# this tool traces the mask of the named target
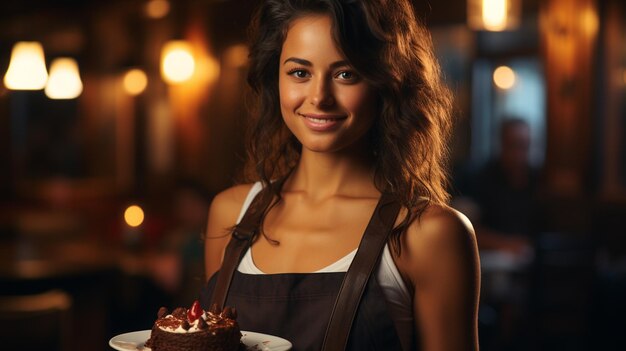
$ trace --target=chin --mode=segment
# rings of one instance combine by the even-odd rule
[[[304,138],[302,139],[298,138],[302,146],[302,151],[306,150],[314,152],[322,153],[327,152],[333,152],[337,150],[338,146],[335,140],[327,140],[330,138],[322,138],[316,137],[314,138]]]

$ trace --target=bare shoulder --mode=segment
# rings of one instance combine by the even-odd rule
[[[241,184],[229,188],[216,195],[211,204],[209,212],[209,227],[218,228],[223,225],[224,228],[228,228],[236,224],[237,218],[245,200],[253,184]]]
[[[231,187],[223,191],[216,195],[211,204],[208,215],[207,228],[205,235],[205,272],[207,280],[220,267],[224,251],[230,237],[230,229],[235,225],[244,202],[253,184],[244,184]]]
[[[254,184],[251,183],[247,184],[241,184],[233,186],[222,191],[215,196],[214,202],[218,202],[220,206],[221,205],[231,206],[235,205],[242,205],[246,198],[249,192]]]
[[[475,235],[473,227],[468,218],[460,212],[450,207],[446,206],[431,205],[426,209],[422,215],[414,220],[409,227],[407,231],[407,242],[409,250],[414,249],[420,250],[425,247],[436,247],[447,248],[470,245],[475,243]]]
[[[471,271],[477,269],[478,261],[478,254],[476,240],[473,226],[467,217],[459,211],[447,206],[430,205],[421,215],[413,221],[403,235],[401,255],[398,259],[400,267],[413,283],[434,274],[433,265],[443,268],[449,265],[460,267],[464,266]]]

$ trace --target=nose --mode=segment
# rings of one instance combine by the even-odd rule
[[[327,107],[331,106],[335,103],[335,99],[333,93],[332,85],[328,78],[321,76],[312,82],[311,87],[310,100],[311,104],[317,107]]]

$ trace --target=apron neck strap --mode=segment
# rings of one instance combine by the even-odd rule
[[[365,231],[356,254],[344,278],[332,311],[322,347],[322,351],[334,351],[345,350],[352,325],[360,302],[371,275],[380,260],[384,247],[391,233],[401,206],[390,193],[383,193]]]
[[[260,225],[262,217],[269,205],[269,200],[266,207],[260,209],[259,204],[265,197],[270,195],[269,189],[265,187],[257,194],[248,208],[240,222],[235,226],[230,240],[225,250],[223,261],[220,269],[217,274],[217,278],[216,285],[211,298],[210,303],[211,308],[216,308],[220,312],[224,307],[233,276],[236,269],[243,256],[255,237]]]

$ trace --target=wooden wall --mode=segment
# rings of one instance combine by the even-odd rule
[[[592,160],[593,119],[597,117],[593,111],[594,62],[594,51],[598,36],[599,18],[595,0],[547,0],[541,3],[540,17],[542,49],[545,71],[547,99],[547,138],[546,171],[548,186],[555,194],[575,197],[583,195],[588,190]]]

